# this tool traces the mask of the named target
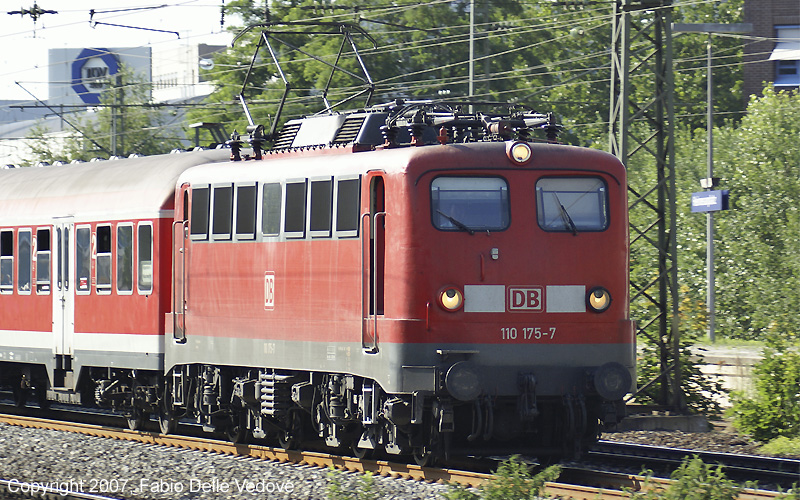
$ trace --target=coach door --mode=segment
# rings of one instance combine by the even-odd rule
[[[74,316],[75,302],[74,285],[75,265],[72,256],[74,225],[71,218],[61,218],[55,220],[53,226],[53,247],[51,253],[53,288],[53,334],[54,352],[57,356],[70,357],[72,353],[74,326]]]
[[[369,212],[362,214],[362,324],[362,346],[365,351],[373,353],[378,352],[378,318],[384,315],[385,238],[385,194],[384,179],[380,174],[370,173],[367,177],[366,183],[369,187]]]
[[[180,192],[180,206],[177,207],[175,220],[173,227],[173,300],[172,308],[173,314],[173,338],[179,342],[184,342],[186,338],[185,312],[186,308],[186,268],[188,232],[189,196],[189,185],[182,185]]]

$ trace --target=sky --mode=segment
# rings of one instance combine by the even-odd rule
[[[54,14],[42,14],[35,23],[30,15],[6,14],[10,11],[31,10],[34,5],[34,0],[0,0],[0,100],[26,100],[47,98],[48,62],[48,48],[95,48],[148,46],[156,48],[179,44],[196,44],[201,43],[225,45],[230,43],[231,35],[224,32],[220,24],[222,0],[168,0],[149,2],[138,0],[36,0],[39,9],[58,11]],[[225,17],[225,27],[236,24],[236,20]],[[142,29],[176,31],[179,35]],[[95,12],[91,19],[98,24],[90,23],[90,12],[93,8]],[[130,27],[109,26],[110,24],[122,25]]]

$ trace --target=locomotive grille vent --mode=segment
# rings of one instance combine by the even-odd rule
[[[348,144],[354,142],[356,139],[367,116],[361,115],[363,116],[355,116],[347,117],[344,123],[338,131],[333,140],[333,144]]]
[[[301,123],[297,122],[295,123],[287,123],[279,132],[272,149],[287,149],[291,147],[295,138],[301,127]]]

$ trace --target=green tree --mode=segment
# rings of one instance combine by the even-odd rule
[[[731,123],[715,130],[715,174],[722,178],[721,189],[730,189],[731,209],[715,215],[715,246],[717,330],[722,337],[760,339],[765,332],[772,331],[793,337],[800,329],[800,319],[795,312],[800,306],[800,291],[795,283],[800,273],[800,208],[797,203],[800,193],[800,151],[797,147],[797,139],[800,135],[800,95],[766,88],[763,97],[751,99],[745,117],[737,124]],[[705,240],[706,218],[690,211],[689,200],[691,192],[700,190],[698,180],[705,176],[706,151],[705,130],[684,130],[679,131],[676,167],[679,205],[678,210],[679,279],[694,301],[705,301]]]
[[[165,136],[166,117],[156,104],[152,103],[151,94],[152,84],[122,65],[119,71],[101,94],[101,105],[91,112],[69,118],[81,132],[76,131],[64,141],[61,148],[57,147],[58,141],[48,136],[45,129],[41,127],[34,128],[28,137],[28,143],[33,153],[32,161],[51,161],[55,159],[88,160],[95,157],[106,157],[113,155],[125,157],[134,153],[145,155],[167,153],[176,143],[176,138]]]

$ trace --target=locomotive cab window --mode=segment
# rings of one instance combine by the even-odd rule
[[[306,191],[306,180],[300,182],[287,182],[286,185],[284,232],[287,238],[301,238],[305,237]]]
[[[332,217],[332,193],[333,181],[329,178],[324,180],[312,180],[310,191],[310,212],[309,229],[311,237],[330,237],[331,233]]]
[[[96,289],[98,294],[110,294],[111,290],[112,256],[111,226],[105,225],[103,226],[98,226],[96,232]]]
[[[192,200],[190,226],[190,235],[192,240],[208,240],[208,235],[209,225],[210,191],[208,187],[203,187],[199,188],[193,188],[192,193]]]
[[[274,236],[279,234],[280,229],[282,198],[282,191],[280,183],[267,183],[263,185],[262,212],[262,234],[266,236]]]
[[[236,187],[236,223],[235,232],[237,240],[255,240],[256,221],[257,186],[254,183],[253,185],[242,185]]]
[[[214,187],[213,192],[212,236],[214,240],[230,240],[232,231],[233,192],[233,188],[230,184],[225,186]]]
[[[471,233],[477,231],[501,231],[509,228],[510,216],[508,185],[504,179],[496,177],[437,177],[431,184],[431,213],[433,224],[437,229],[445,231],[466,231]]]
[[[357,237],[359,225],[359,204],[360,182],[359,178],[351,179],[339,179],[337,182],[336,205],[336,233],[337,237]]]
[[[13,293],[13,260],[14,256],[13,247],[13,231],[9,230],[4,230],[0,232],[0,294],[7,294]]]
[[[47,229],[37,229],[36,246],[36,289],[38,294],[49,294],[51,283],[50,267],[51,259],[51,232],[48,227]]]
[[[562,177],[560,178],[542,178],[536,183],[537,218],[539,226],[546,231],[559,232],[571,232],[575,234],[582,231],[604,231],[609,225],[607,187],[602,179],[595,177]]]

